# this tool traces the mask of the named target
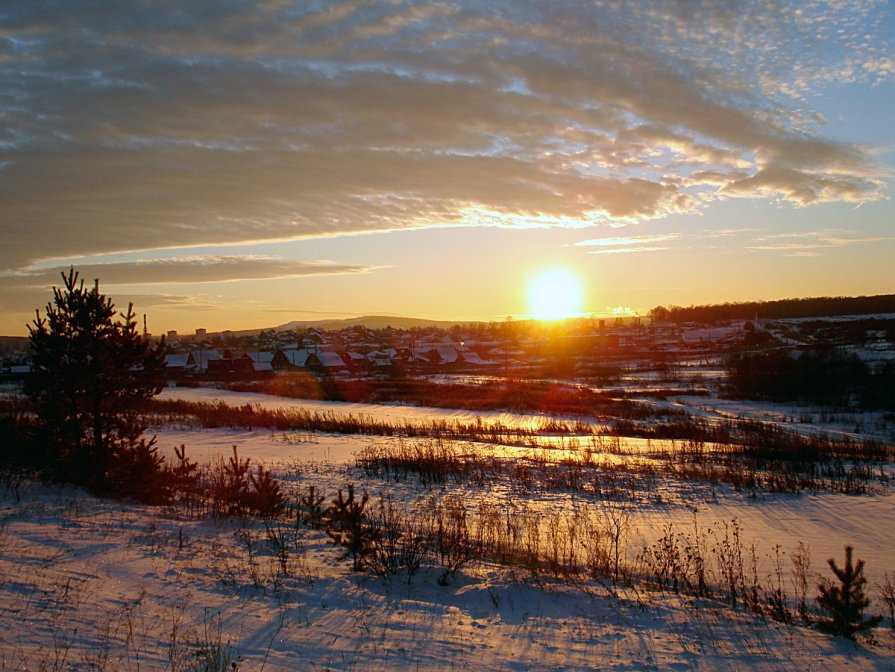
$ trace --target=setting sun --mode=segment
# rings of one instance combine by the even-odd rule
[[[529,285],[528,294],[528,301],[529,311],[532,317],[543,320],[558,320],[579,315],[582,309],[583,295],[581,284],[577,277],[566,269],[556,268],[541,272],[532,278]]]

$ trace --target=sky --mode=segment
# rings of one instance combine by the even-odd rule
[[[529,316],[531,280],[546,269],[561,269],[580,281],[582,314],[646,314],[653,306],[804,297],[895,293],[892,175],[895,162],[895,4],[886,0],[578,2],[555,0],[458,1],[200,0],[144,2],[5,0],[0,7],[0,334],[22,335],[70,265],[123,308],[131,301],[154,333],[270,327],[291,321],[381,314],[453,320],[499,320]]]

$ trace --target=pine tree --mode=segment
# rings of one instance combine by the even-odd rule
[[[139,494],[124,491],[138,478],[143,485],[146,474],[157,472],[161,465],[152,442],[142,439],[147,425],[138,408],[141,402],[160,392],[164,382],[164,343],[155,348],[138,332],[132,304],[125,313],[118,314],[111,300],[100,293],[98,281],[88,290],[73,268],[62,274],[63,288],[53,287],[53,300],[46,305],[44,318],[38,309],[34,324],[29,326],[32,368],[24,389],[37,406],[39,442],[42,452],[38,458],[53,476],[111,494]]]
[[[863,574],[864,560],[859,560],[853,565],[853,546],[845,546],[845,567],[840,569],[831,557],[828,562],[834,574],[840,580],[840,585],[818,585],[820,593],[817,599],[819,606],[830,618],[818,620],[818,627],[827,632],[853,639],[857,633],[875,627],[882,619],[878,616],[864,618],[863,611],[871,603],[864,593],[866,579]]]
[[[368,522],[365,507],[369,500],[369,495],[365,491],[360,500],[355,498],[354,484],[348,484],[346,498],[340,488],[326,514],[326,533],[330,536],[334,543],[341,545],[345,550],[345,557],[351,557],[353,571],[360,571],[363,567],[363,563],[377,537],[377,532]]]

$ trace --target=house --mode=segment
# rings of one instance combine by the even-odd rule
[[[349,367],[339,353],[331,351],[320,351],[317,355],[318,360],[323,369],[333,375],[337,373],[349,373]]]
[[[245,353],[256,365],[261,364],[270,364],[274,358],[275,352],[269,351],[249,351]]]
[[[243,376],[251,374],[255,372],[254,363],[247,353],[237,357],[223,357],[220,359],[212,359],[208,361],[207,373],[211,375],[222,375],[227,377],[234,376]]]
[[[421,345],[416,348],[416,355],[422,355],[427,363],[432,366],[437,366],[453,365],[457,363],[461,355],[456,348],[451,345],[443,344],[437,344],[435,345]]]
[[[262,373],[268,373],[274,370],[272,363],[275,353],[268,351],[255,351],[245,353],[252,361],[255,372]]]
[[[302,368],[308,368],[308,360],[313,354],[313,350],[306,348],[298,349],[281,349],[276,351],[270,361],[271,366],[273,370],[278,371]]]
[[[165,368],[167,373],[172,374],[180,374],[184,372],[188,364],[189,357],[189,353],[170,353],[165,355]]]
[[[463,363],[475,366],[493,366],[497,364],[495,361],[482,359],[480,355],[474,351],[469,350],[461,352],[461,358]]]
[[[342,354],[342,358],[349,370],[355,373],[362,371],[365,367],[367,363],[367,357],[356,351],[348,351]]]
[[[200,349],[189,352],[186,368],[202,373],[207,372],[209,361],[222,359],[222,356],[218,350],[214,349]]]

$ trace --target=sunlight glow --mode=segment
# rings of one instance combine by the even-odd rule
[[[546,320],[559,320],[580,315],[583,302],[583,293],[581,284],[577,277],[566,269],[556,268],[544,271],[533,277],[529,284],[528,295],[528,305],[531,316],[537,319]]]

